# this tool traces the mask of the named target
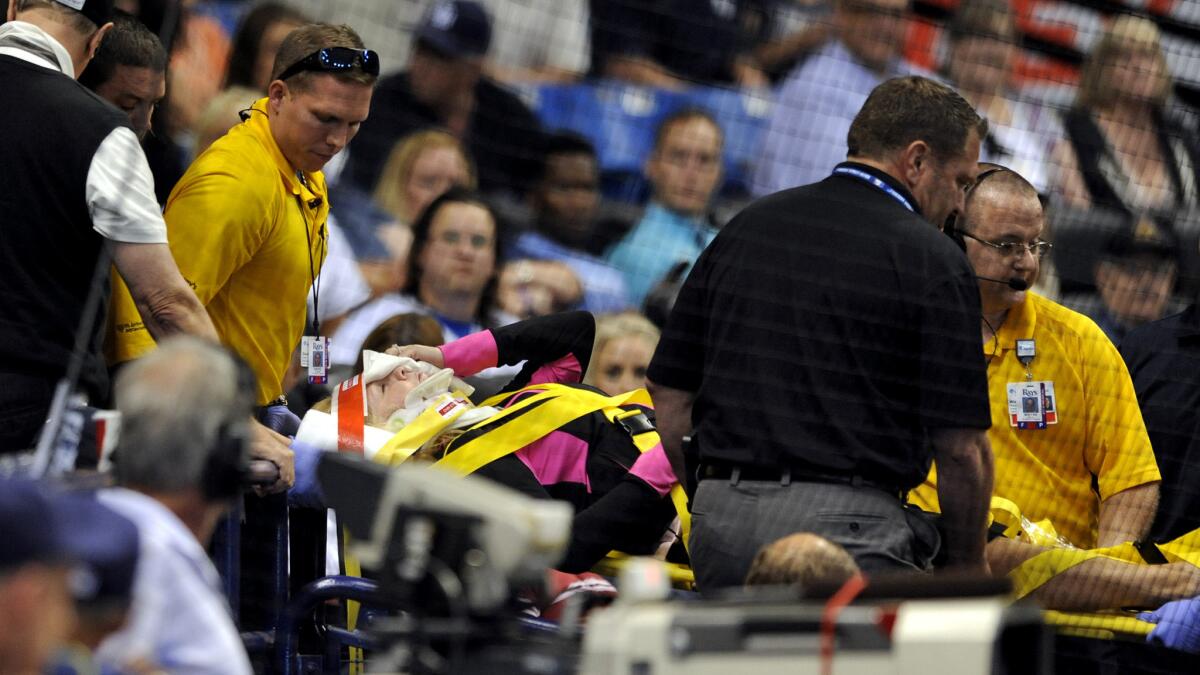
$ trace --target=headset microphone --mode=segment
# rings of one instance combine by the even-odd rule
[[[1018,278],[1012,278],[1005,280],[975,275],[977,279],[1005,285],[1016,291],[1024,291],[1028,289],[1029,285],[1025,280]]]

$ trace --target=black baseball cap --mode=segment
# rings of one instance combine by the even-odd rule
[[[492,31],[490,18],[485,7],[473,0],[440,0],[431,7],[416,32],[417,42],[445,56],[452,58],[472,58],[485,56],[490,45]]]
[[[94,23],[99,27],[111,21],[113,14],[113,0],[55,0],[60,4],[79,12]]]
[[[1107,243],[1106,252],[1111,258],[1122,259],[1136,257],[1146,257],[1167,260],[1176,258],[1178,250],[1178,243],[1172,231],[1148,216],[1142,216],[1112,235]]]

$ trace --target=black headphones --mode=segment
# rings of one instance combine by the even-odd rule
[[[956,210],[949,215],[942,230],[961,250],[966,251],[965,237],[962,230],[958,227],[960,215]],[[964,208],[974,192],[985,179],[995,174],[1012,170],[1005,167],[990,164],[990,167],[977,175],[974,182],[967,188],[964,200]]]
[[[232,351],[222,348],[234,362],[237,375],[235,397],[238,403],[218,428],[215,438],[207,456],[199,487],[207,501],[228,501],[240,495],[248,477],[250,434],[250,420],[253,413],[254,396],[257,389],[256,377],[245,361]]]

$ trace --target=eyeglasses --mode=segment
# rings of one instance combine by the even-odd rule
[[[302,72],[316,72],[339,73],[358,68],[364,73],[371,76],[378,76],[380,70],[379,59],[376,52],[366,49],[354,49],[342,47],[328,47],[316,51],[293,64],[284,70],[277,79],[285,80]]]
[[[966,232],[961,232],[962,236],[969,238],[1001,252],[1004,257],[1015,257],[1027,251],[1036,258],[1042,258],[1054,247],[1051,243],[1043,241],[1036,241],[1032,243],[1016,242],[995,242],[982,239]]]

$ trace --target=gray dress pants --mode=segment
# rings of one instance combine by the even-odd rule
[[[941,543],[935,526],[922,515],[904,507],[897,496],[872,487],[825,483],[707,479],[700,483],[692,503],[690,556],[698,590],[705,595],[721,588],[740,587],[759,548],[782,537],[799,532],[813,532],[847,549],[864,573],[927,570]]]

